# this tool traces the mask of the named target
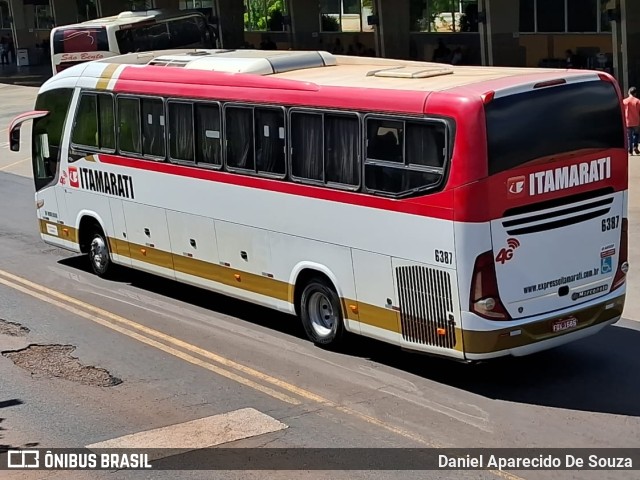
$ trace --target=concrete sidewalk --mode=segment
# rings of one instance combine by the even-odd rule
[[[51,64],[47,63],[42,65],[26,66],[19,67],[14,64],[4,65],[0,65],[0,84],[5,84],[38,87],[42,85],[46,80],[52,76],[52,69]]]

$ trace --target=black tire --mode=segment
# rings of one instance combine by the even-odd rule
[[[342,342],[345,333],[344,320],[340,299],[332,285],[327,281],[321,278],[313,278],[305,286],[301,296],[299,310],[303,326],[309,339],[319,346],[328,347],[336,347]]]
[[[96,229],[92,234],[88,253],[89,262],[93,273],[102,278],[107,278],[113,270],[110,256],[109,245],[104,233],[100,229]]]

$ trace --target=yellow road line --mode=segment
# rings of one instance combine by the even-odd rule
[[[66,310],[76,315],[89,320],[118,332],[183,360],[211,371],[217,374],[232,380],[290,404],[296,405],[300,405],[301,401],[250,380],[175,349],[156,341],[122,327],[93,316],[79,309],[53,299],[11,282],[0,277],[0,283],[6,286],[22,292],[38,299]]]
[[[289,398],[288,403],[301,404],[297,400],[256,383],[250,380],[210,364],[125,328],[102,319],[91,316],[79,308],[87,310],[117,323],[139,331],[238,371],[313,402],[319,403],[403,437],[433,448],[444,448],[442,446],[404,429],[390,425],[381,420],[341,405],[312,392],[216,354],[125,318],[62,293],[0,269],[0,283],[8,287],[13,288],[48,303],[53,304],[94,322],[164,351],[193,364],[201,366],[245,385],[273,396],[275,394]],[[522,480],[522,478],[505,471],[491,470],[493,474],[509,480]],[[80,308],[72,307],[53,298],[75,305]],[[26,288],[13,282],[28,286]],[[264,392],[265,388],[273,393]]]
[[[26,159],[19,160],[10,164],[0,167],[0,171],[6,170],[7,169],[11,167],[29,160],[31,158],[24,158]]]

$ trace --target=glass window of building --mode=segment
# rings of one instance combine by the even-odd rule
[[[411,30],[417,32],[451,33],[460,32],[478,32],[478,4],[477,0],[410,0],[410,10]]]
[[[284,17],[286,14],[286,2],[283,0],[244,0],[245,6],[244,21],[245,31],[271,31],[276,32],[285,30],[284,21]]]
[[[607,32],[611,31],[611,25],[607,11],[609,0],[519,0],[519,30],[523,33],[588,33]]]
[[[320,29],[324,32],[364,32],[373,31],[373,27],[368,24],[367,17],[373,14],[373,0],[321,0],[320,5]]]

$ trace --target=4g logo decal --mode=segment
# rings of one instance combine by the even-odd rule
[[[514,238],[509,238],[507,241],[507,248],[502,248],[497,255],[495,259],[499,263],[503,264],[513,258],[514,251],[520,246],[520,242]]]

